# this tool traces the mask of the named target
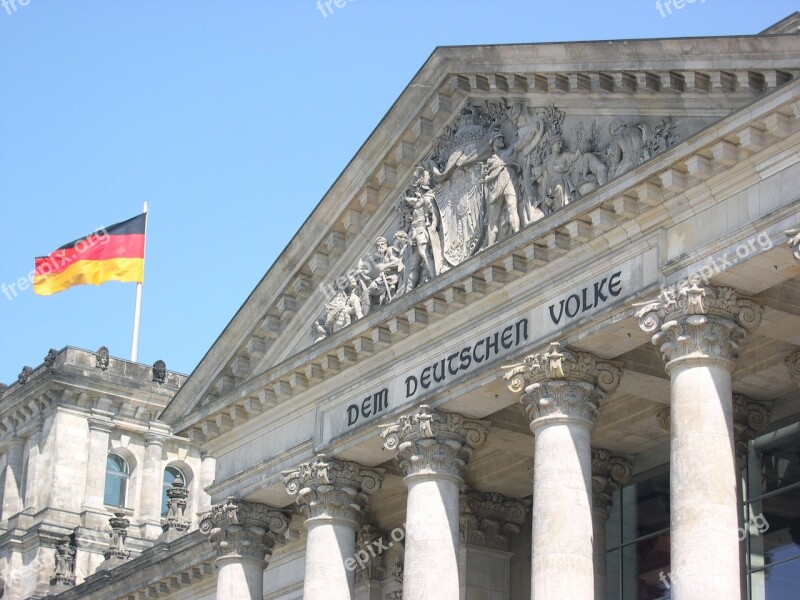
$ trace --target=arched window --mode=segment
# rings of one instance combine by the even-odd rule
[[[107,465],[105,483],[104,503],[111,506],[122,507],[126,506],[128,484],[130,476],[130,468],[126,460],[117,454],[109,453],[107,460]]]
[[[170,488],[177,477],[180,477],[184,484],[186,484],[186,478],[183,472],[175,466],[167,466],[164,472],[162,497],[161,516],[164,517],[167,515],[169,506],[168,505],[169,500],[166,492]]]

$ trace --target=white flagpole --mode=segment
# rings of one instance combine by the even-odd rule
[[[139,334],[141,314],[142,292],[143,283],[139,282],[136,287],[136,302],[135,306],[131,354],[131,362],[137,362],[138,356],[138,350]],[[144,235],[145,251],[146,253],[147,227],[147,217],[145,217],[145,230]],[[148,206],[145,201],[143,211],[146,215],[148,211]],[[144,272],[144,260],[145,254],[143,251],[143,274]]]

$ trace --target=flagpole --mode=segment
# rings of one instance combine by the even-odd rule
[[[142,291],[143,283],[137,282],[136,291],[136,298],[133,329],[131,353],[131,362],[137,362],[138,356],[139,333],[141,316]],[[146,251],[147,229],[147,217],[145,217],[144,246]],[[144,274],[144,262],[146,252],[143,252],[142,275],[142,279]],[[148,211],[148,205],[145,201],[143,211],[146,215]]]

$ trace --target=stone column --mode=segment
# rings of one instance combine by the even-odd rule
[[[41,467],[41,446],[43,434],[44,419],[40,416],[36,426],[28,439],[28,453],[27,472],[25,476],[26,486],[29,490],[21,490],[21,494],[24,499],[24,508],[32,509],[35,513],[40,504],[39,499],[39,488],[42,487],[38,484]]]
[[[89,443],[87,463],[86,482],[83,506],[84,510],[89,509],[102,515],[103,519],[107,518],[104,503],[105,480],[110,434],[114,426],[110,418],[95,417],[88,418],[89,436]]]
[[[23,489],[21,491],[23,459],[25,443],[25,438],[15,437],[9,441],[6,455],[7,459],[3,483],[4,487],[3,493],[2,520],[7,520],[17,514],[23,509],[22,502],[22,495]]]
[[[530,501],[506,497],[498,493],[467,490],[460,496],[460,573],[462,598],[508,598],[511,592],[511,560],[513,555],[510,549],[510,537],[519,532],[521,526],[525,523],[530,505]]]
[[[199,487],[194,488],[198,490],[197,499],[195,502],[196,511],[199,513],[207,512],[210,508],[211,497],[205,490],[213,484],[215,477],[215,466],[216,462],[214,457],[207,453],[201,453],[201,470]]]
[[[800,386],[800,350],[789,353],[785,358],[784,361],[792,380]]]
[[[151,429],[144,435],[145,449],[142,472],[142,480],[140,500],[140,530],[143,539],[154,540],[161,534],[161,508],[163,488],[163,447],[168,437],[168,431],[159,431]]]
[[[395,457],[406,476],[404,481],[408,488],[406,523],[403,594],[404,600],[459,600],[458,552],[459,544],[459,495],[467,465],[474,451],[485,443],[489,422],[469,420],[458,414],[432,411],[424,404],[414,414],[400,417],[398,421],[384,428],[381,433],[385,449],[395,452]]]
[[[528,356],[523,364],[514,367],[504,375],[513,393],[524,391],[521,401],[526,408],[535,438],[532,549],[532,597],[536,599],[569,598],[584,600],[594,597],[592,494],[592,459],[590,438],[604,394],[612,391],[619,385],[620,373],[616,367],[587,353],[561,350],[559,343],[551,343],[548,353]]]
[[[631,462],[623,457],[613,455],[608,450],[600,449],[592,449],[592,515],[594,538],[594,574],[595,600],[605,600],[607,596],[606,587],[606,525],[614,493],[618,490],[630,479],[632,468]]]
[[[381,487],[383,470],[364,467],[354,462],[337,460],[320,454],[311,462],[301,464],[296,470],[284,472],[286,492],[295,497],[298,507],[306,518],[305,525],[307,533],[303,600],[352,600],[354,595],[355,575],[355,536],[360,527],[367,501],[367,494],[375,494]]]
[[[386,552],[392,541],[387,533],[375,528],[369,524],[365,524],[356,536],[356,548],[355,591],[354,596],[355,600],[382,600],[382,584],[386,571]]]
[[[739,298],[734,290],[701,285],[700,277],[694,276],[674,289],[664,290],[656,301],[643,306],[637,313],[643,331],[654,334],[652,340],[660,349],[671,379],[671,404],[670,417],[671,571],[672,593],[675,600],[737,599],[741,598],[738,529],[737,473],[734,451],[733,407],[731,387],[731,374],[738,356],[738,343],[745,335],[745,330],[760,323],[761,310],[753,302]]]
[[[748,524],[752,515],[745,514],[744,509],[746,475],[744,471],[746,467],[749,448],[749,442],[759,435],[768,426],[771,416],[771,403],[761,403],[755,402],[741,394],[733,394],[733,410],[735,453],[737,478],[737,522],[740,528],[739,532],[749,532]],[[747,564],[747,536],[740,536],[739,551],[739,559],[741,572],[746,574]],[[747,598],[747,578],[742,576],[742,598]]]
[[[208,535],[217,552],[216,564],[218,568],[216,600],[250,600],[263,598],[263,573],[267,566],[276,542],[286,533],[290,520],[285,512],[262,504],[240,501],[230,496],[224,504],[213,506],[211,512],[204,515],[200,522],[200,531]]]

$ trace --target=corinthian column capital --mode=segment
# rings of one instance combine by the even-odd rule
[[[607,513],[611,506],[613,494],[623,486],[630,479],[632,472],[632,462],[624,457],[613,455],[610,451],[603,449],[592,449],[592,490],[593,508]]]
[[[785,357],[785,364],[793,381],[794,381],[800,385],[800,350],[792,352]]]
[[[211,511],[202,516],[199,524],[200,532],[209,535],[210,542],[215,546],[219,558],[240,558],[264,561],[268,560],[277,541],[288,530],[289,518],[283,511],[261,504],[242,501],[229,496],[225,503],[213,506]]]
[[[785,231],[785,233],[789,239],[788,243],[795,258],[800,262],[800,228],[794,228]]]
[[[510,498],[494,492],[482,492],[469,490],[460,495],[460,536],[462,541],[495,549],[508,550],[511,535],[519,532],[521,527],[525,522],[531,504],[529,500]]]
[[[585,423],[589,428],[593,426],[599,413],[599,405],[605,394],[614,391],[620,383],[621,373],[616,366],[589,353],[562,350],[559,343],[552,342],[547,353],[528,355],[522,364],[510,366],[504,376],[509,390],[515,393],[523,392],[521,402],[526,408],[533,432],[545,424],[566,420]]]
[[[747,455],[749,442],[766,429],[772,415],[771,403],[756,402],[739,393],[733,395],[733,411],[734,435],[737,458],[741,460]]]
[[[375,494],[382,486],[383,470],[364,467],[352,461],[340,461],[319,453],[311,462],[303,463],[296,469],[284,472],[284,483],[287,493],[296,497],[296,502],[301,513],[308,519],[333,519],[345,521],[355,529],[359,527],[363,511],[367,503],[367,494]]]
[[[470,420],[457,413],[443,413],[432,410],[426,405],[421,405],[414,414],[401,416],[395,423],[382,427],[381,435],[385,449],[394,452],[399,465],[407,476],[425,475],[436,476],[447,476],[463,479],[463,473],[474,451],[485,443],[489,421]]]
[[[659,346],[668,371],[676,364],[695,361],[706,363],[713,361],[731,371],[739,353],[739,342],[744,336],[747,329],[755,328],[760,322],[762,311],[758,305],[749,300],[740,298],[735,290],[725,287],[715,287],[703,285],[698,275],[694,275],[675,286],[663,289],[657,299],[642,306],[637,312],[640,328],[647,333],[652,333],[652,343]]]

